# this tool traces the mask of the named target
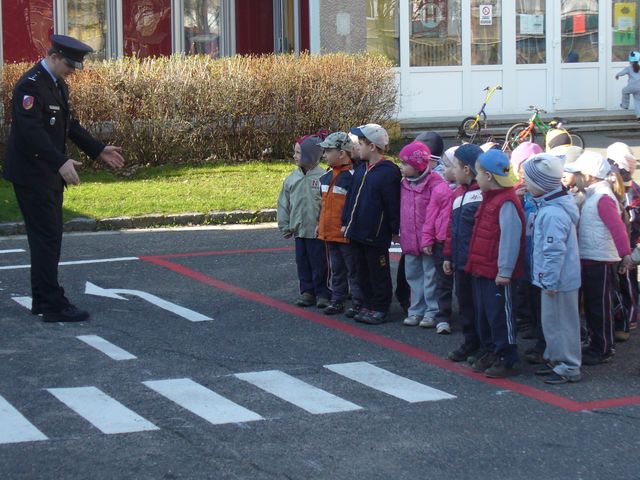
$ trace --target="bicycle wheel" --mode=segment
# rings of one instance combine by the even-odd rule
[[[461,123],[459,127],[459,135],[466,138],[470,138],[478,134],[481,129],[481,125],[480,120],[476,121],[476,117],[466,117]]]
[[[514,124],[508,131],[505,138],[505,145],[511,150],[515,149],[519,144],[528,141],[535,142],[535,130],[528,131],[529,127],[528,123],[523,122]]]
[[[569,132],[572,141],[572,145],[575,146],[579,147],[583,149],[585,148],[585,143],[583,138],[580,134],[576,133],[573,133]]]

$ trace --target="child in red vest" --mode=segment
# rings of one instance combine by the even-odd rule
[[[516,325],[512,305],[512,280],[523,273],[524,213],[514,188],[515,180],[508,157],[500,150],[492,149],[479,156],[476,163],[477,183],[482,191],[483,199],[477,212],[469,250],[469,256],[465,270],[473,276],[473,288],[476,313],[477,330],[485,353],[473,363],[473,371],[484,372],[488,378],[502,378],[519,374],[519,359],[516,341]]]

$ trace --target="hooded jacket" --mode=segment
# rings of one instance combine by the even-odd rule
[[[400,187],[401,175],[398,166],[388,160],[383,160],[370,167],[365,161],[354,172],[353,182],[347,198],[342,218],[342,225],[346,227],[345,236],[352,240],[369,245],[389,248],[392,236],[399,233],[400,221]]]
[[[532,283],[545,290],[565,292],[580,289],[581,283],[580,258],[578,246],[577,229],[580,217],[578,208],[572,195],[563,189],[558,189],[534,200],[538,210],[534,215],[532,238],[533,242],[531,265],[532,265]]]

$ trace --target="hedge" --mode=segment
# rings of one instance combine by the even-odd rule
[[[85,127],[108,142],[124,147],[128,165],[193,164],[204,162],[245,161],[264,157],[286,158],[291,156],[293,140],[297,137],[323,129],[335,130],[370,122],[384,123],[395,114],[397,90],[392,64],[384,57],[366,54],[304,55],[235,56],[215,60],[204,56],[174,56],[140,60],[134,57],[89,64],[70,79],[71,102],[76,115]],[[25,64],[2,65],[3,139],[8,133],[12,88],[18,78],[31,65]]]

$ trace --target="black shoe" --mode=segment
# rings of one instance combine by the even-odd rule
[[[499,358],[491,367],[487,368],[484,372],[486,377],[491,378],[505,378],[517,375],[520,373],[520,366],[518,362],[513,364],[509,365],[505,362],[503,358]]]
[[[546,360],[544,358],[542,353],[533,349],[526,351],[523,357],[528,363],[541,365],[546,363]]]
[[[535,375],[542,376],[546,376],[550,375],[554,373],[553,366],[553,365],[549,363],[544,363],[546,364],[534,371]]]
[[[474,371],[479,373],[484,372],[489,368],[495,363],[497,359],[496,355],[492,352],[486,352],[480,357],[476,359],[472,366]]]
[[[47,323],[68,322],[80,322],[88,320],[90,316],[89,312],[79,309],[73,305],[69,305],[63,309],[58,312],[51,312],[43,314],[43,321]]]
[[[356,322],[362,322],[363,320],[371,311],[366,308],[362,307],[354,317],[353,317]]]
[[[578,382],[582,379],[580,374],[569,376],[561,375],[554,372],[548,376],[544,381],[545,383],[554,385],[557,384],[573,383]]]
[[[347,310],[345,314],[346,318],[353,318],[360,313],[361,309],[362,309],[361,305],[354,304],[354,305]]]
[[[588,351],[582,355],[582,364],[590,366],[598,365],[606,363],[611,359],[612,355],[611,353],[605,354],[600,354],[592,351]]]
[[[451,351],[448,355],[448,359],[457,362],[461,362],[465,361],[472,355],[478,351],[478,347],[472,345],[462,344],[458,349]]]
[[[378,325],[386,322],[388,316],[387,312],[375,311],[369,311],[367,315],[363,316],[359,322],[374,325]]]
[[[323,313],[326,315],[335,315],[344,312],[345,307],[343,303],[337,302],[332,302],[324,309]]]

